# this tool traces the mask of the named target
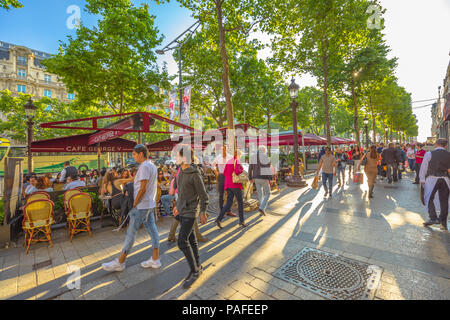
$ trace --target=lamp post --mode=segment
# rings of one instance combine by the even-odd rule
[[[387,141],[388,128],[389,127],[385,126],[385,144],[387,144],[387,143],[388,139]]]
[[[27,124],[27,142],[28,164],[28,174],[29,174],[33,171],[32,160],[31,144],[33,139],[33,132],[32,130],[34,122],[33,123],[34,116],[35,118],[36,107],[30,98],[26,104],[24,106],[25,111],[27,119],[28,119]]]
[[[293,122],[293,127],[294,149],[294,173],[291,179],[286,183],[290,187],[297,187],[299,188],[307,186],[305,182],[299,174],[298,147],[299,147],[298,140],[297,116],[297,104],[296,99],[298,95],[299,87],[295,82],[294,78],[292,78],[291,83],[289,87],[289,92],[291,99],[291,103]]]
[[[366,142],[366,149],[367,151],[369,147],[368,130],[368,124],[369,120],[366,115],[363,121],[365,126]]]
[[[178,52],[178,63],[179,83],[179,99],[180,117],[181,119],[181,109],[183,97],[182,76],[181,50],[182,47],[187,41],[195,32],[200,25],[200,20],[197,20],[194,24],[187,29],[175,39],[163,48],[164,49],[155,50],[156,54],[162,55],[171,50],[177,48]],[[183,41],[179,40],[183,35],[188,32],[190,33]],[[194,30],[190,30],[196,25],[197,25]],[[175,43],[177,43],[173,47],[169,47]]]

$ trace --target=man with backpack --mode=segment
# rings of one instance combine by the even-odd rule
[[[265,211],[267,207],[270,194],[270,182],[273,179],[270,159],[267,154],[265,146],[260,146],[258,151],[255,156],[250,159],[249,172],[249,177],[250,183],[255,183],[258,195],[258,198],[260,205],[258,210],[262,216],[266,215]]]

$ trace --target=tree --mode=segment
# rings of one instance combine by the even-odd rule
[[[334,84],[340,73],[339,67],[342,63],[345,52],[351,47],[357,46],[364,41],[367,31],[367,21],[369,16],[366,12],[368,5],[374,1],[358,0],[353,1],[343,0],[304,0],[299,4],[299,0],[274,0],[262,2],[264,4],[259,11],[259,15],[264,18],[262,23],[263,30],[273,35],[272,48],[274,53],[273,62],[282,68],[287,73],[309,73],[316,77],[323,92],[323,98],[327,140],[329,146],[331,142],[330,123],[329,87]]]
[[[11,6],[13,8],[21,8],[24,6],[17,0],[0,0],[0,7],[7,10],[10,10]]]
[[[67,130],[63,129],[59,130],[40,128],[37,124],[48,122],[67,120],[77,118],[81,118],[105,115],[107,107],[103,106],[102,108],[80,106],[78,102],[69,103],[65,103],[53,98],[44,97],[38,100],[33,100],[33,103],[37,108],[34,120],[34,137],[36,140],[53,138],[70,135],[86,133],[84,130]],[[13,140],[24,143],[26,142],[26,118],[24,105],[32,95],[19,93],[19,96],[15,96],[8,90],[0,91],[0,112],[5,118],[5,120],[0,120],[0,131],[6,136]],[[18,128],[23,128],[23,130],[18,130]]]
[[[162,42],[154,23],[154,16],[150,15],[146,3],[137,8],[128,0],[87,0],[86,12],[101,16],[97,26],[90,29],[82,25],[77,30],[75,39],[68,35],[68,43],[61,42],[59,53],[55,56],[42,62],[50,72],[57,74],[71,92],[76,92],[80,103],[86,106],[107,104],[114,113],[119,113],[138,110],[145,110],[146,106],[154,104],[162,99],[156,87],[169,87],[167,74],[159,72],[156,62],[156,57],[153,49]]]
[[[220,55],[222,64],[222,81],[226,103],[227,125],[229,129],[229,144],[233,148],[234,134],[234,114],[232,96],[232,92],[230,84],[230,75],[229,56],[227,46],[234,45],[244,44],[249,31],[251,30],[255,23],[251,22],[251,15],[254,9],[255,1],[251,0],[247,1],[233,0],[178,0],[182,5],[192,11],[195,18],[200,19],[202,26],[208,28],[211,32],[212,39],[219,40]]]

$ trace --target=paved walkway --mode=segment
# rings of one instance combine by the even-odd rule
[[[249,225],[246,229],[238,229],[237,218],[225,218],[223,230],[219,230],[213,222],[217,212],[216,194],[211,194],[211,209],[214,213],[207,224],[200,229],[211,241],[200,245],[200,254],[205,272],[189,291],[182,289],[181,284],[188,271],[187,263],[176,245],[167,242],[167,235],[173,217],[166,217],[157,223],[161,238],[161,259],[164,266],[160,269],[142,269],[139,263],[149,258],[151,243],[144,229],[139,231],[135,247],[127,262],[127,269],[120,273],[110,273],[101,269],[101,264],[117,256],[123,244],[124,232],[112,232],[113,226],[99,229],[99,222],[94,223],[95,230],[92,237],[80,233],[70,244],[64,229],[54,231],[55,245],[49,249],[45,244],[34,245],[27,256],[22,247],[0,250],[0,299],[325,299],[307,290],[273,276],[277,269],[305,247],[318,249],[382,267],[383,271],[380,284],[375,295],[375,299],[450,299],[450,234],[435,228],[425,228],[421,225],[428,217],[419,199],[418,186],[411,184],[412,175],[405,175],[404,179],[393,185],[382,182],[376,184],[373,200],[367,202],[367,185],[347,184],[334,192],[333,199],[323,199],[323,189],[313,190],[309,187],[298,190],[282,187],[280,193],[272,194],[267,216],[262,218],[256,213],[246,213],[246,220]],[[81,267],[80,289],[69,290],[66,284],[71,273],[69,266]]]

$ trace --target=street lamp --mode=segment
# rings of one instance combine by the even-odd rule
[[[388,128],[389,127],[385,126],[385,143],[387,143],[387,140]]]
[[[366,149],[370,148],[369,147],[368,134],[368,124],[369,120],[366,115],[363,121],[365,126],[366,142]]]
[[[33,130],[32,132],[33,124],[33,120],[35,116],[36,109],[37,109],[30,97],[28,101],[24,106],[25,112],[25,113],[28,120],[27,123],[27,141],[28,163],[28,174],[29,174],[33,171],[32,160],[31,145],[33,138]]]
[[[286,183],[290,187],[296,187],[300,188],[306,186],[306,183],[299,174],[298,147],[299,147],[298,142],[297,114],[297,104],[296,99],[298,95],[299,87],[295,82],[294,78],[292,78],[291,83],[288,88],[291,99],[291,103],[293,122],[293,127],[294,149],[294,173],[290,180]]]

